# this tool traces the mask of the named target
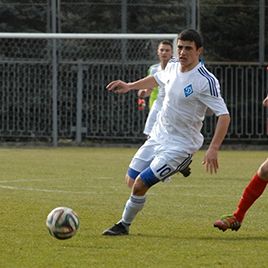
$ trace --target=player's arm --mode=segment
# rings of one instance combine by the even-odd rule
[[[117,80],[113,81],[106,86],[109,92],[110,91],[120,94],[122,94],[126,93],[131,90],[145,89],[149,88],[153,88],[158,85],[154,77],[152,76],[147,76],[143,78],[134,82],[127,83],[121,80]]]
[[[211,173],[216,173],[218,168],[219,168],[218,161],[218,152],[223,141],[227,133],[230,122],[230,118],[229,114],[223,114],[218,117],[218,119],[216,127],[212,140],[206,153],[203,161],[203,165],[205,165],[207,171]]]

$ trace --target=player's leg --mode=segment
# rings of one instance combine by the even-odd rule
[[[111,228],[104,231],[103,235],[117,235],[128,234],[130,226],[137,215],[143,208],[145,204],[147,191],[154,185],[161,181],[155,176],[153,171],[152,171],[151,167],[148,167],[137,176],[135,180],[133,185],[131,194],[129,198],[126,203],[123,211],[121,220]]]
[[[132,178],[127,174],[126,173],[125,180],[125,181],[128,187],[132,189],[133,185],[135,181],[136,177],[134,179]]]
[[[265,189],[267,184],[268,178],[268,160],[266,160],[259,168],[257,172],[252,178],[248,185],[246,187],[239,202],[237,209],[234,213],[234,215],[239,222],[241,223],[243,220],[245,215],[248,210],[253,204],[261,195]]]
[[[132,192],[130,197],[125,206],[122,216],[121,222],[128,228],[136,216],[143,208],[146,200],[145,196],[148,190],[154,185],[161,181],[163,181],[171,175],[185,168],[191,161],[191,155],[185,154],[180,153],[172,151],[158,152],[156,156],[151,163],[150,166],[143,170],[136,178],[132,188]],[[130,167],[132,167],[138,161],[133,161]],[[131,169],[133,173],[133,169],[129,168]]]
[[[223,231],[229,229],[237,231],[240,227],[243,220],[246,214],[249,209],[253,204],[262,194],[265,189],[268,182],[268,159],[261,164],[256,174],[252,177],[248,185],[246,186],[240,199],[237,208],[233,214],[223,216],[218,220],[214,223],[214,227],[218,228]]]
[[[137,176],[133,185],[131,195],[126,203],[122,216],[121,220],[116,224],[112,227],[104,231],[103,235],[117,235],[128,234],[129,227],[132,223],[137,214],[141,211],[144,206],[146,199],[146,194],[149,189],[154,185],[161,181],[163,181],[172,174],[180,171],[180,168],[184,168],[187,163],[191,161],[191,155],[178,153],[173,151],[167,151],[165,152],[158,152],[157,156],[153,160],[150,165]],[[130,170],[129,174],[133,173],[132,165],[130,165]],[[138,161],[130,162],[136,165]]]
[[[125,179],[127,186],[132,189],[134,183],[136,179],[140,173],[142,171],[148,167],[152,161],[155,155],[154,151],[154,147],[158,145],[152,139],[148,139],[139,149],[133,157],[128,169]]]
[[[124,210],[122,214],[122,218],[120,221],[127,229],[129,228],[137,214],[143,209],[146,199],[146,194],[149,189],[154,185],[161,181],[161,176],[157,172],[161,167],[156,165],[157,160],[156,162],[157,156],[152,162],[150,166],[145,169],[137,176],[133,185],[131,194],[125,206]],[[165,173],[164,179],[169,173],[173,172],[171,168],[168,173]],[[167,166],[166,162],[162,162],[161,166]]]
[[[136,153],[131,162],[128,171],[126,175],[126,182],[128,186],[132,188],[132,191],[131,195],[127,201],[122,215],[122,219],[118,223],[104,231],[102,235],[124,235],[128,234],[129,226],[138,212],[143,208],[145,201],[145,192],[150,188],[145,186],[139,178],[140,173],[148,167],[153,159],[154,155],[154,148],[157,144],[151,140],[147,140],[140,148]],[[139,189],[144,192],[140,196],[136,195],[136,191]],[[147,190],[141,190],[142,188]],[[136,189],[135,192],[133,189]]]
[[[268,181],[268,159],[266,159],[259,168],[257,172],[257,173],[262,180]]]
[[[103,235],[117,236],[120,235],[127,235],[129,232],[129,228],[132,222],[138,213],[139,212],[143,209],[146,199],[145,195],[148,190],[150,186],[145,185],[143,181],[141,179],[139,174],[138,176],[135,180],[132,188],[132,192],[129,198],[126,203],[123,211],[121,220],[113,226],[107,229],[103,232]]]

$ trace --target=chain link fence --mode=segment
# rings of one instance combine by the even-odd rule
[[[142,111],[137,110],[137,96],[135,92],[124,95],[117,95],[106,92],[105,86],[112,80],[119,79],[131,81],[144,77],[150,65],[157,62],[156,49],[163,36],[151,38],[103,38],[59,38],[55,39],[47,38],[4,38],[0,37],[0,82],[1,86],[0,97],[0,133],[1,141],[40,141],[53,142],[53,134],[56,139],[56,143],[65,140],[74,141],[79,144],[83,143],[102,142],[139,143],[144,141],[143,128],[148,112],[148,106]],[[266,111],[261,105],[261,101],[265,97],[268,84],[265,66],[254,64],[232,63],[208,63],[207,67],[217,76],[221,83],[223,96],[226,101],[231,114],[232,120],[226,139],[226,143],[265,143],[267,139],[266,128]],[[206,141],[210,141],[214,132],[216,118],[212,116],[205,119],[203,131]],[[53,48],[56,52],[56,74],[53,62]],[[53,82],[56,77],[56,88]]]

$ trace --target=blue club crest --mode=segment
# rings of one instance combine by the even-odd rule
[[[187,97],[193,93],[193,90],[192,85],[188,85],[188,86],[184,88],[184,93],[185,97]]]

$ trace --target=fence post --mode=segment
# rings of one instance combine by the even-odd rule
[[[86,70],[86,67],[81,64],[83,63],[79,62],[77,68],[77,90],[76,113],[76,128],[75,126],[76,136],[75,141],[77,145],[81,144],[82,138],[82,133],[86,131],[85,130],[82,126],[82,109],[83,103],[82,105],[83,93],[83,71]]]
[[[77,93],[76,112],[76,143],[79,144],[81,143],[82,137],[81,138],[82,128],[82,89],[83,84],[82,80],[83,76],[83,71],[82,64],[80,63],[78,64],[77,79]]]
[[[262,65],[264,64],[265,58],[265,1],[263,0],[259,0],[259,64]]]
[[[57,103],[58,77],[58,69],[57,48],[57,41],[56,39],[52,39],[52,138],[53,146],[58,146],[58,117],[57,113],[58,109]],[[51,18],[52,20],[52,32],[56,34],[57,20],[56,2],[52,0],[51,2],[52,14]]]

